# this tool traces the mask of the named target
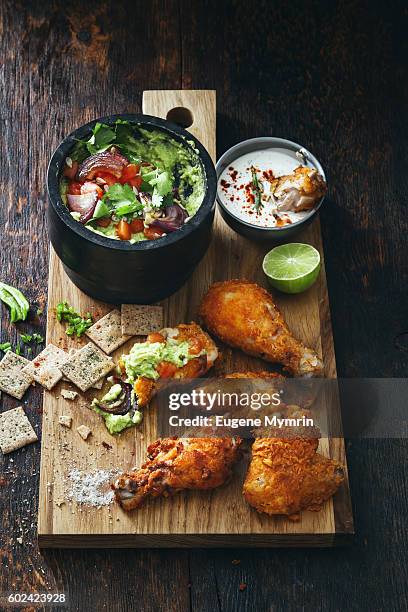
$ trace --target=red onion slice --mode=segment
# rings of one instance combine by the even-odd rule
[[[159,228],[163,230],[168,233],[175,231],[180,228],[184,224],[185,220],[188,216],[186,212],[182,207],[177,204],[175,204],[166,207],[166,216],[158,219],[152,222],[151,226]]]
[[[67,194],[68,207],[71,212],[75,212],[80,213],[81,216],[78,222],[85,223],[91,219],[96,206],[97,198],[97,192],[91,192],[83,194],[79,195],[75,195]]]
[[[77,176],[79,180],[92,180],[98,171],[102,171],[111,174],[117,178],[121,176],[123,169],[129,162],[123,155],[115,151],[114,153],[105,151],[91,156],[84,160],[84,161],[79,168]]]

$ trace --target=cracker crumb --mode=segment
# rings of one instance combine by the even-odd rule
[[[65,427],[70,428],[71,428],[72,422],[72,417],[67,415],[60,415],[59,420],[59,424]]]
[[[90,428],[84,425],[82,425],[77,428],[77,431],[81,437],[85,440],[90,436],[92,432]]]

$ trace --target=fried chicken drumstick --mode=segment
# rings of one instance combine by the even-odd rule
[[[213,284],[202,300],[199,310],[199,316],[208,330],[227,344],[240,349],[253,356],[262,358],[270,362],[282,364],[287,372],[295,376],[320,376],[323,369],[322,361],[312,349],[305,347],[303,343],[294,338],[287,326],[282,315],[274,303],[270,294],[264,289],[258,285],[244,280],[232,280]]]
[[[184,489],[212,489],[222,485],[231,477],[233,464],[239,459],[240,438],[191,438],[187,439],[179,438],[166,438],[157,441],[150,445],[147,451],[148,459],[139,470],[121,475],[112,486],[115,492],[115,498],[124,510],[129,511],[140,507],[148,497],[171,496]]]

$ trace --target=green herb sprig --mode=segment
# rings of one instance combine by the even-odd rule
[[[254,203],[256,211],[258,212],[262,206],[262,187],[258,179],[257,172],[256,174],[256,170],[252,165],[251,169],[252,183],[255,201]]]

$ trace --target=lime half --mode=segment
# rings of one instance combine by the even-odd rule
[[[266,254],[263,261],[263,270],[267,277],[271,286],[283,292],[293,294],[300,293],[308,289],[317,279],[320,269],[320,253],[312,246],[307,244],[297,243],[290,243],[275,247]]]

